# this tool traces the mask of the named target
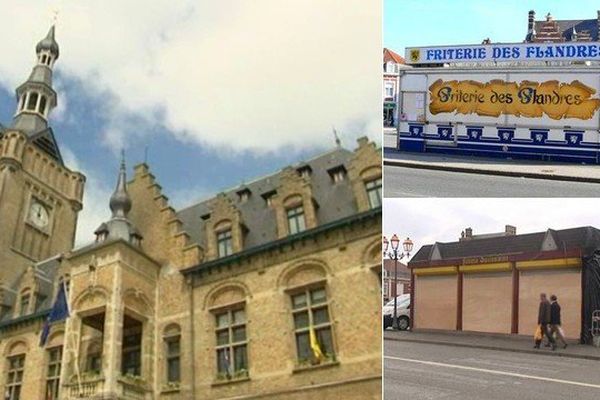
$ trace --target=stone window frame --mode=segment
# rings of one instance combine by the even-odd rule
[[[21,391],[23,383],[23,379],[25,370],[26,354],[22,353],[21,354],[9,355],[6,359],[6,378],[4,398],[6,400],[21,400]]]
[[[30,287],[26,287],[20,291],[19,297],[18,308],[18,316],[24,316],[28,314],[30,310],[32,302],[33,295],[33,291]],[[25,304],[25,299],[27,300]]]
[[[243,380],[249,379],[249,370],[250,366],[248,349],[249,345],[248,331],[247,304],[245,300],[229,304],[216,306],[209,310],[213,318],[215,366],[215,376],[217,382],[223,382]],[[219,351],[225,349],[229,355],[230,368],[232,366],[231,372],[224,372],[220,371],[219,360]],[[245,368],[235,369],[235,348],[245,347]],[[244,340],[233,341],[233,330],[244,327]],[[233,314],[238,311],[243,311],[244,315],[244,319],[242,323],[232,323]],[[228,333],[228,343],[218,344],[218,333],[226,330]],[[220,327],[218,323],[218,316],[226,313],[228,320],[226,325]]]
[[[365,189],[367,194],[367,198],[371,209],[374,209],[382,206],[383,197],[382,188],[382,176],[364,180]],[[371,195],[374,191],[377,195],[378,203],[374,205]]]
[[[165,369],[164,378],[167,385],[178,385],[181,381],[181,327],[177,324],[170,324],[163,330],[163,344],[165,359]],[[171,380],[171,361],[177,360],[179,364],[177,373],[178,377],[175,379]],[[177,354],[170,353],[170,344],[175,342],[178,343],[179,348]]]
[[[338,364],[337,355],[337,347],[335,335],[334,323],[331,312],[331,300],[330,291],[327,283],[327,279],[320,280],[284,289],[288,299],[288,303],[291,325],[291,332],[293,332],[293,345],[294,349],[296,366],[295,371],[305,370],[303,369]],[[325,354],[326,358],[321,362],[316,362],[316,360],[302,359],[300,357],[297,338],[299,333],[310,333],[310,325],[314,318],[313,309],[327,309],[328,322],[312,326],[315,331],[329,329],[331,353]],[[324,290],[326,301],[321,303],[314,304],[310,304],[310,293],[317,290]],[[297,329],[295,315],[303,312],[308,312],[309,326]],[[293,298],[301,294],[308,295],[309,302],[306,307],[294,308]],[[308,347],[310,348],[310,338]]]
[[[217,257],[221,258],[226,257],[233,254],[233,231],[231,225],[227,228],[219,229],[215,229],[215,234],[217,253]],[[222,249],[222,243],[224,246]]]
[[[46,349],[47,358],[46,389],[46,393],[44,399],[53,400],[59,400],[60,384],[60,378],[62,366],[63,345],[59,345]],[[58,356],[53,359],[53,353],[58,351]],[[55,367],[53,371],[51,370]]]

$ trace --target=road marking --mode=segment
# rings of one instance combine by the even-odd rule
[[[437,362],[414,359],[396,357],[388,356],[384,356],[384,358],[398,361],[402,361],[443,367],[481,372],[499,375],[511,376],[520,378],[538,380],[557,383],[573,385],[586,387],[600,389],[600,385],[581,382],[550,378],[538,376],[528,375],[503,371],[471,367],[453,364],[449,364]]]

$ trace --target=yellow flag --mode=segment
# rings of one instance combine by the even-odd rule
[[[310,345],[312,350],[315,357],[319,362],[324,361],[325,357],[322,351],[318,342],[314,328],[310,325],[309,331],[310,341]]]

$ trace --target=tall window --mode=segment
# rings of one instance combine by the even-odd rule
[[[26,292],[21,295],[20,302],[20,315],[22,316],[27,314],[29,307],[30,302],[30,298],[31,296],[29,292]]]
[[[45,400],[58,400],[60,381],[61,366],[62,354],[62,346],[58,346],[48,350],[48,365],[46,383],[46,393]]]
[[[124,316],[123,332],[122,355],[122,374],[125,375],[141,376],[141,360],[142,338],[142,323],[126,315]]]
[[[217,237],[218,253],[219,257],[224,257],[233,254],[232,241],[232,233],[231,229],[223,231],[217,233]]]
[[[291,208],[287,210],[287,217],[288,223],[289,233],[292,234],[298,233],[304,231],[306,228],[304,212],[302,205],[297,207]]]
[[[25,355],[16,355],[18,356],[8,357],[8,367],[6,385],[5,400],[20,400],[21,389],[23,378],[25,358]]]
[[[27,105],[27,109],[30,110],[34,111],[36,107],[38,99],[38,93],[33,92],[29,94],[28,104]]]
[[[102,369],[102,347],[101,343],[95,342],[90,344],[88,348],[86,359],[86,372],[94,372],[99,373]]]
[[[180,346],[180,336],[179,331],[173,333],[165,335],[164,342],[165,340],[166,358],[166,368],[167,382],[180,382],[180,359],[181,355]]]
[[[382,204],[381,196],[382,182],[381,178],[379,178],[365,183],[366,188],[370,206],[372,208],[376,208],[381,206]]]
[[[228,379],[247,376],[248,370],[247,347],[245,308],[238,308],[222,312],[216,314],[216,344],[217,367],[218,377]]]
[[[393,84],[389,83],[386,83],[385,88],[385,97],[388,98],[393,98],[394,94],[394,89]]]
[[[324,287],[308,289],[291,296],[298,362],[302,365],[309,364],[316,364],[334,360],[334,354],[331,324],[328,309],[328,305],[326,291]],[[311,329],[314,333],[313,340],[311,340]]]

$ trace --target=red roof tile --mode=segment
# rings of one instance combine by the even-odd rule
[[[389,61],[393,61],[399,64],[405,64],[405,59],[398,54],[384,47],[383,52],[383,57],[384,63]]]

